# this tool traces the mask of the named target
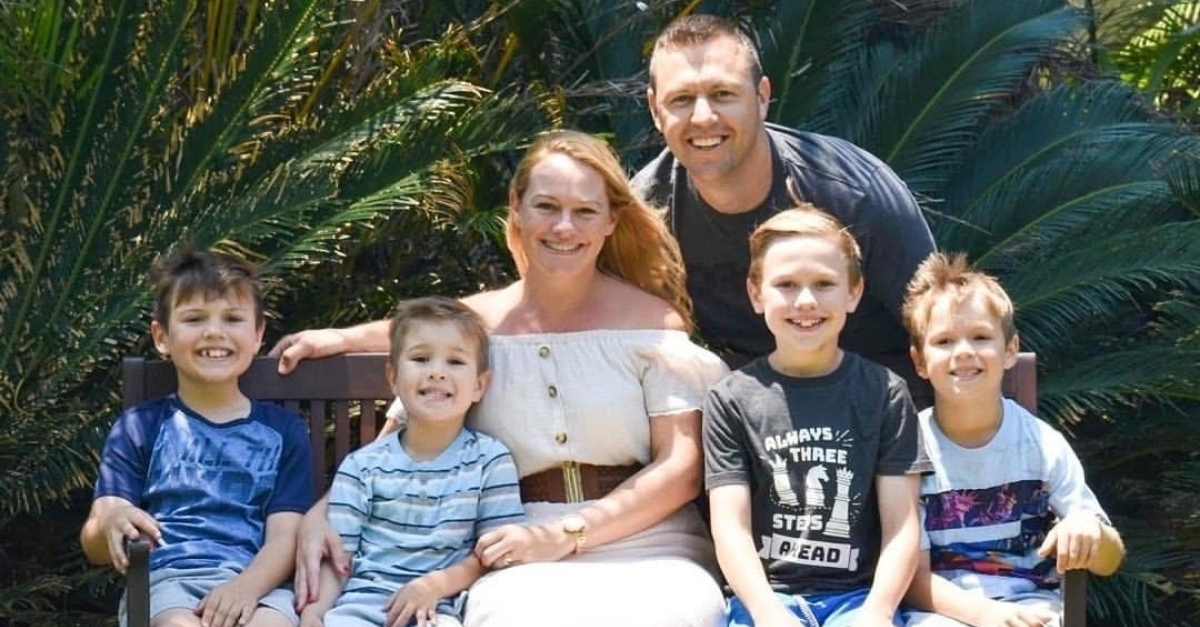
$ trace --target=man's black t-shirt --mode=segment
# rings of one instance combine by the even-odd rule
[[[707,204],[692,185],[685,169],[667,149],[634,176],[634,187],[645,200],[666,210],[668,223],[680,243],[700,337],[735,367],[751,358],[769,353],[775,343],[762,318],[753,311],[745,286],[749,263],[748,235],[770,216],[796,205],[788,189],[789,178],[801,199],[835,216],[851,231],[863,252],[864,295],[840,336],[840,346],[884,365],[904,377],[920,407],[928,403],[926,383],[917,377],[908,355],[908,339],[900,313],[906,287],[917,266],[935,249],[933,238],[917,204],[905,184],[883,162],[845,140],[768,124],[767,132],[772,154],[772,187],[766,200],[757,209],[741,214],[722,214]]]

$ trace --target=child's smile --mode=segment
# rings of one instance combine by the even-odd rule
[[[761,280],[748,283],[748,289],[754,309],[763,315],[767,325],[776,339],[778,359],[788,364],[788,372],[817,373],[832,369],[839,360],[838,338],[848,315],[856,308],[862,292],[862,284],[852,284],[849,274],[849,262],[839,243],[832,237],[797,235],[779,239],[772,243],[763,256]]]

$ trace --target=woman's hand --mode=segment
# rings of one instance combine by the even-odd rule
[[[478,539],[474,553],[485,567],[491,569],[502,568],[523,563],[557,561],[572,553],[575,548],[575,539],[556,523],[535,526],[515,524],[505,525],[486,533]]]
[[[280,374],[288,374],[294,370],[301,360],[322,357],[346,352],[347,348],[345,337],[340,329],[328,328],[324,329],[310,329],[287,335],[280,339],[267,355],[280,358],[278,367]]]

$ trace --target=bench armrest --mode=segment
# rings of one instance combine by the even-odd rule
[[[1087,609],[1087,595],[1088,571],[1081,569],[1067,571],[1062,581],[1063,615],[1063,627],[1086,627]]]
[[[126,549],[129,560],[129,566],[126,573],[126,607],[128,619],[128,627],[150,627],[149,557],[151,546],[150,541],[145,539],[126,542]]]

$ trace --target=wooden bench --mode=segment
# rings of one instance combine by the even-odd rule
[[[282,377],[277,374],[277,358],[258,357],[240,381],[243,392],[252,399],[279,403],[301,414],[307,420],[313,452],[315,489],[319,495],[327,489],[330,474],[350,451],[375,438],[392,395],[384,374],[387,353],[360,353],[303,361],[292,374]],[[123,363],[123,403],[125,407],[172,393],[176,387],[175,369],[170,362],[128,358]],[[129,627],[149,627],[148,542],[137,542],[130,545],[130,566],[127,576]],[[1034,353],[1021,353],[1016,366],[1007,373],[1004,382],[1005,394],[1036,413],[1037,389],[1036,362]],[[1087,572],[1071,571],[1064,580],[1064,627],[1085,627]]]

